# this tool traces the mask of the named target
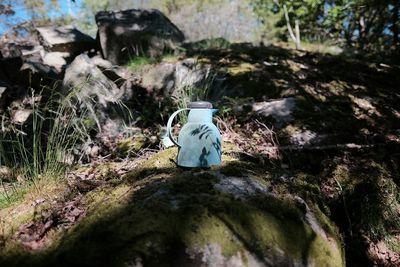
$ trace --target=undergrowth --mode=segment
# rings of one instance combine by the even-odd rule
[[[14,123],[11,118],[4,114],[1,114],[3,123],[0,132],[0,165],[6,168],[10,174],[6,182],[4,177],[0,177],[0,206],[7,205],[22,197],[24,189],[32,186],[39,191],[41,181],[56,181],[63,178],[67,170],[74,162],[74,150],[77,144],[85,141],[89,136],[90,131],[85,122],[91,114],[87,106],[80,107],[79,101],[76,97],[80,88],[75,88],[65,95],[60,95],[54,87],[51,94],[48,98],[42,94],[44,90],[37,93],[32,90],[30,95],[25,98],[31,105],[31,115],[25,123],[21,124]],[[41,103],[42,98],[47,98]]]

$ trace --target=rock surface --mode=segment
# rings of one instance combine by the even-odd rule
[[[170,20],[159,11],[154,9],[148,10],[131,9],[122,11],[102,11],[96,14],[96,22],[99,30],[98,33],[102,53],[104,58],[115,64],[122,64],[136,56],[141,56],[145,55],[153,57],[160,55],[166,50],[172,50],[184,40],[184,35]]]
[[[38,31],[39,36],[39,40],[44,47],[49,51],[56,52],[67,52],[73,54],[78,54],[91,49],[95,48],[95,40],[91,37],[81,32],[72,26],[63,26],[59,27],[39,27],[35,29]]]
[[[0,48],[4,51],[4,55],[2,55],[2,57],[7,58],[19,57],[22,56],[22,53],[20,48],[16,43],[12,42],[8,43],[6,43],[2,44],[2,48]]]
[[[197,170],[183,171],[178,169],[172,164],[170,159],[176,157],[177,149],[167,149],[151,156],[135,165],[134,169],[123,178],[123,182],[92,191],[80,202],[85,202],[86,216],[68,231],[68,238],[63,239],[46,251],[45,265],[56,266],[75,266],[78,262],[83,266],[144,266],[277,266],[344,266],[340,239],[335,228],[316,206],[295,195],[273,193],[267,179],[262,176],[266,173],[254,165],[244,165],[239,161],[224,155],[224,166],[210,170]],[[25,261],[30,262],[31,258],[29,254],[22,254],[18,263],[23,267]],[[43,221],[39,221],[30,228],[43,225]],[[39,239],[35,242],[45,243],[43,239]]]
[[[48,85],[52,86],[60,77],[58,71],[53,67],[36,60],[25,60],[21,68],[19,73],[20,77],[19,78],[19,82],[28,87],[36,88],[39,90],[43,89],[43,86]]]
[[[73,92],[74,97],[77,101],[77,105],[82,109],[82,112],[86,112],[92,121],[96,124],[98,129],[101,129],[101,125],[112,116],[118,118],[118,114],[123,114],[123,112],[118,113],[114,111],[122,107],[122,103],[130,99],[131,95],[125,88],[118,88],[116,84],[107,78],[100,69],[96,67],[96,66],[87,55],[82,54],[77,57],[74,60],[66,69],[63,81],[64,91],[65,95]]]
[[[277,121],[281,121],[284,122],[292,120],[292,113],[296,107],[296,103],[295,98],[289,97],[290,98],[285,98],[283,99],[265,102],[261,102],[255,103],[253,105],[253,111],[254,111],[266,117],[270,116],[277,120]]]
[[[13,110],[11,113],[11,118],[14,123],[19,124],[25,124],[31,116],[33,112],[33,110],[29,109],[19,109],[17,110]]]
[[[43,63],[49,66],[53,67],[59,72],[61,72],[66,65],[67,63],[67,57],[68,59],[71,55],[67,52],[48,52],[50,53],[45,53],[43,57]]]
[[[92,58],[91,59],[91,60],[95,66],[96,65],[100,70],[102,70],[103,74],[107,76],[110,80],[114,82],[118,85],[122,85],[126,80],[130,79],[135,75],[125,68],[121,67],[122,66],[112,64],[111,62],[102,58],[99,55]]]
[[[175,99],[179,99],[183,92],[181,91],[191,88],[199,88],[205,91],[212,81],[211,72],[211,66],[208,64],[203,64],[199,63],[193,58],[188,58],[184,60],[176,62],[164,62],[146,67],[142,70],[141,77],[141,85],[151,91],[157,94],[162,95],[165,97],[171,97]]]
[[[123,92],[111,81],[103,74],[101,70],[96,67],[87,55],[82,54],[75,58],[75,60],[67,67],[64,78],[63,83],[64,86],[70,89],[75,89],[79,90],[77,97],[83,101],[91,97],[96,97],[96,103],[105,108],[107,107],[109,103],[115,103],[123,97]]]

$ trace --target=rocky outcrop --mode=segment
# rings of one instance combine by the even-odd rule
[[[66,52],[76,55],[89,50],[95,48],[95,40],[91,37],[81,32],[72,26],[63,26],[59,27],[40,27],[36,28],[38,34],[38,38],[41,43],[47,51],[56,52]]]
[[[65,94],[69,93],[73,91],[74,98],[76,98],[80,106],[90,111],[100,128],[100,121],[105,121],[109,114],[107,112],[110,108],[128,99],[129,99],[129,94],[123,89],[118,88],[116,84],[107,78],[100,69],[96,67],[96,66],[87,55],[81,53],[66,69],[63,81],[63,85],[65,89]]]
[[[257,177],[236,175],[232,176],[216,171],[206,171],[204,172],[184,172],[175,176],[167,176],[166,181],[145,187],[133,196],[134,206],[125,220],[135,222],[143,218],[155,218],[131,226],[133,230],[126,233],[130,240],[134,240],[130,246],[133,260],[149,263],[151,267],[167,263],[173,266],[344,266],[341,245],[337,236],[326,231],[326,225],[318,219],[316,213],[301,199],[297,197],[276,195],[270,192],[264,182]],[[139,254],[134,253],[145,244],[149,245]],[[139,209],[146,209],[143,214]]]
[[[48,85],[52,87],[56,80],[60,79],[59,73],[54,67],[44,64],[40,61],[32,60],[26,60],[21,67],[19,75],[20,75],[19,80],[20,83],[28,87],[31,87],[39,90],[43,89],[43,86]]]
[[[159,11],[154,9],[148,10],[131,9],[122,11],[102,11],[96,14],[96,21],[98,28],[98,36],[104,58],[110,61],[114,64],[122,64],[139,55],[141,56],[145,55],[153,57],[160,55],[167,50],[172,50],[184,40],[184,35],[170,20]]]
[[[43,252],[44,245],[34,251],[44,258],[47,266],[147,266],[211,266],[248,266],[252,267],[267,266],[323,266],[338,267],[345,266],[340,238],[336,228],[319,209],[317,204],[290,193],[276,193],[269,177],[270,173],[256,165],[242,162],[224,154],[224,165],[210,170],[178,170],[171,161],[176,155],[177,149],[167,149],[135,163],[133,169],[123,177],[111,177],[112,172],[107,172],[102,180],[95,180],[86,176],[84,179],[97,184],[80,197],[82,205],[78,208],[85,211],[85,217],[76,222],[68,231],[63,232],[63,237]],[[0,259],[1,264],[9,258],[15,263],[3,266],[27,266],[31,261],[31,255],[22,253],[18,260],[13,259],[11,254]],[[56,235],[57,222],[52,225],[51,221],[47,230],[50,234],[37,235],[35,242],[41,244],[47,244],[52,235]],[[24,225],[19,231],[26,232],[26,225],[30,225],[30,229],[43,228],[43,218]],[[16,232],[16,240],[25,243],[20,234]],[[109,180],[112,186],[106,184]]]
[[[102,71],[104,75],[119,86],[123,84],[125,81],[134,77],[134,76],[135,75],[125,68],[122,67],[111,63],[111,62],[102,58],[100,58],[102,57],[98,55],[91,58],[92,63]]]
[[[193,58],[188,58],[184,60],[176,62],[164,62],[146,67],[142,70],[141,77],[141,85],[151,91],[168,98],[180,99],[185,90],[198,88],[200,90],[207,90],[207,89],[213,81],[210,64],[203,64],[199,63]]]

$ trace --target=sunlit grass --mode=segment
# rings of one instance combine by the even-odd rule
[[[164,54],[157,59],[162,62],[164,61],[169,62],[174,62],[178,60],[178,56],[172,53],[167,53],[165,54]]]
[[[171,53],[166,53],[154,58],[146,56],[139,56],[135,57],[128,62],[125,66],[127,68],[133,71],[137,71],[141,69],[144,66],[152,64],[156,64],[164,61],[167,62],[174,62],[177,60],[177,56],[175,54]]]
[[[330,44],[329,43],[319,42],[310,42],[304,41],[300,44],[302,45],[302,49],[308,51],[312,52],[325,54],[338,55],[342,53],[344,51],[339,46]]]
[[[138,70],[142,67],[146,65],[157,63],[157,60],[149,57],[142,56],[138,56],[129,61],[125,66],[127,68],[134,71]]]
[[[7,188],[2,185],[0,188],[0,209],[1,209],[5,208],[18,201],[22,199],[28,188],[24,186],[24,188],[12,185],[8,188]]]

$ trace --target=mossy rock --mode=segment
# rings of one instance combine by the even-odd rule
[[[97,189],[86,196],[87,216],[67,232],[53,241],[52,245],[45,250],[33,253],[17,251],[18,256],[8,254],[0,258],[0,266],[135,266],[140,263],[144,266],[345,266],[339,237],[335,231],[326,231],[329,221],[301,199],[290,195],[278,195],[271,193],[270,183],[261,176],[246,174],[246,169],[251,167],[225,155],[226,162],[223,166],[205,170],[178,170],[170,160],[176,156],[176,149],[167,149],[150,157],[139,164],[136,169],[126,177],[125,182],[115,186],[109,186]]]
[[[129,155],[134,154],[138,152],[146,146],[149,142],[148,138],[142,134],[138,134],[138,135],[120,140],[117,144],[117,150],[119,154],[124,155]]]

